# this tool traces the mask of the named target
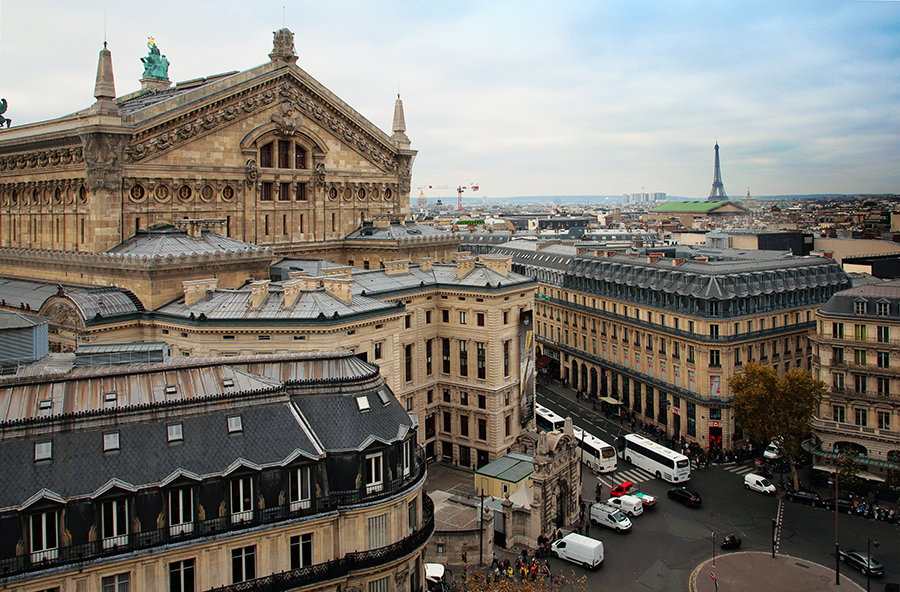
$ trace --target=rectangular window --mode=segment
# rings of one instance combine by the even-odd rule
[[[417,499],[412,499],[408,504],[407,514],[408,516],[408,534],[412,534],[416,530],[418,526],[418,512]]]
[[[290,537],[290,553],[291,569],[294,570],[313,565],[313,536],[311,532],[306,534],[298,535]]]
[[[169,592],[194,592],[195,588],[195,559],[188,559],[169,564]]]
[[[866,394],[867,390],[867,377],[864,375],[854,375],[855,386],[855,390],[857,394]]]
[[[508,377],[510,374],[510,340],[506,340],[503,344],[503,363],[504,377]]]
[[[468,376],[468,341],[459,341],[459,372],[460,376],[464,377]]]
[[[890,328],[886,326],[877,326],[877,341],[880,343],[890,343]]]
[[[477,313],[476,316],[477,322],[477,326],[482,327],[486,326],[485,325],[485,314],[483,313]]]
[[[290,168],[290,142],[283,140],[278,140],[278,168]]]
[[[441,311],[442,315],[442,322],[447,323],[449,323],[449,310],[443,310]]]
[[[432,360],[433,356],[433,339],[429,339],[425,341],[426,355],[425,362],[426,360],[426,375],[431,375],[433,372]]]
[[[477,378],[483,380],[486,378],[486,344],[482,342],[476,342],[476,351],[477,373]]]
[[[42,461],[48,461],[52,459],[52,442],[36,442],[34,448],[34,458],[35,462]]]
[[[459,393],[460,399],[460,405],[464,406],[468,406],[468,393],[466,392],[461,392]]]
[[[169,532],[171,536],[175,536],[193,532],[193,489],[185,488],[168,491],[169,511]]]
[[[854,334],[855,340],[860,341],[866,341],[867,325],[857,324],[854,327]]]
[[[885,377],[877,377],[877,391],[879,396],[884,397],[888,397],[890,394],[890,379]]]
[[[845,387],[845,377],[844,373],[833,373],[833,389],[836,391],[843,391]]]
[[[859,300],[854,302],[854,314],[861,315],[866,314],[866,301]]]
[[[259,167],[270,168],[272,167],[273,153],[273,143],[268,143],[260,148],[260,160]]]
[[[841,423],[846,423],[845,411],[845,407],[842,405],[832,405],[832,417],[833,421]]]
[[[695,354],[694,346],[688,346],[688,355],[687,362],[690,363],[694,363],[695,361],[694,352]]]
[[[374,359],[379,360],[377,359],[382,359],[383,353],[383,342],[376,342],[374,345]]]
[[[867,420],[868,410],[864,408],[854,408],[855,421],[855,425],[862,427],[867,427]]]
[[[443,432],[448,434],[452,434],[452,414],[448,411],[443,411]]]
[[[832,351],[832,364],[844,364],[844,349],[835,347]]]
[[[862,350],[856,349],[858,350],[854,350],[854,364],[861,366],[865,366],[867,357],[866,354],[866,350]]]
[[[487,423],[486,419],[478,418],[478,439],[483,441],[487,441]]]
[[[107,549],[127,545],[129,529],[128,508],[128,499],[120,499],[104,502],[102,504],[102,514],[101,518],[102,534],[102,545],[103,549]]]
[[[481,409],[486,409],[486,396],[479,393],[478,398],[478,408]]]
[[[889,316],[889,302],[876,302],[876,314],[879,316]]]
[[[720,350],[710,350],[709,354],[710,366],[715,367],[721,367],[720,360]]]
[[[696,437],[696,404],[690,401],[686,401],[687,426],[687,430],[688,436]]]
[[[381,548],[386,546],[388,541],[387,530],[388,526],[387,519],[387,513],[367,518],[367,534],[369,550]]]
[[[33,515],[30,518],[30,528],[31,560],[34,564],[44,561],[58,558],[58,514],[56,511],[51,511]]]
[[[310,508],[311,494],[311,471],[309,465],[288,470],[288,475],[290,512],[296,511]]]
[[[272,195],[273,191],[273,183],[265,182],[260,185],[261,194],[260,192],[260,201],[272,201],[273,197]],[[268,234],[268,232],[265,233]]]
[[[449,374],[451,371],[451,366],[450,339],[446,338],[442,338],[442,372],[445,374]]]
[[[413,381],[413,345],[408,343],[405,347],[405,377],[407,382]]]
[[[130,592],[130,572],[125,572],[123,573],[102,577],[101,582],[101,592]]]
[[[426,311],[425,312],[425,323],[427,324],[431,324],[432,320],[432,311],[428,310]]]
[[[879,351],[877,354],[877,364],[879,368],[890,368],[890,356],[889,352],[883,352]]]
[[[253,478],[249,476],[232,480],[230,484],[231,490],[231,523],[237,523],[249,521],[253,518],[253,501],[254,497]]]
[[[844,323],[832,323],[832,337],[836,339],[844,339]]]
[[[390,576],[388,576],[369,582],[368,587],[368,592],[390,592]]]
[[[255,545],[232,550],[232,579],[233,583],[237,583],[251,580],[256,578]]]
[[[367,455],[365,459],[365,477],[366,493],[380,492],[383,488],[383,454],[381,453]]]
[[[884,430],[891,430],[890,413],[888,412],[880,411],[877,413],[878,419],[878,428]]]
[[[308,201],[306,183],[298,183],[296,187],[296,197],[297,201]],[[303,230],[301,227],[301,233]]]
[[[103,452],[112,452],[119,451],[119,432],[111,432],[103,434]]]
[[[469,436],[469,417],[466,415],[459,415],[460,427],[460,436],[468,438]]]
[[[466,321],[467,317],[466,315],[466,311],[459,311],[459,323],[462,325],[466,325]]]
[[[278,183],[278,201],[290,201],[291,195],[291,187],[290,183]],[[286,234],[286,229],[284,231]]]

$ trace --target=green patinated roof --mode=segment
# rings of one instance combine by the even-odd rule
[[[531,475],[534,471],[532,457],[518,453],[511,453],[482,467],[475,472],[478,475],[490,477],[514,483],[517,483]]]
[[[705,201],[701,202],[667,202],[651,209],[654,212],[708,212],[720,206],[731,203],[727,201],[722,201],[708,202]]]

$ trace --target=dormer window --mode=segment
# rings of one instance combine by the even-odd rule
[[[876,303],[877,315],[880,316],[889,316],[889,302],[885,301],[880,301]]]
[[[167,385],[165,388],[165,394],[168,396],[176,395],[178,391],[177,386],[173,385]]]
[[[34,454],[34,461],[36,462],[52,460],[52,442],[49,441],[45,442],[41,442],[35,443]]]
[[[866,314],[866,300],[855,300],[854,303],[854,314],[858,315],[862,315]]]
[[[234,387],[234,383],[233,379],[229,378],[227,378],[223,380],[223,387],[226,388],[230,388]]]
[[[117,392],[110,392],[105,394],[104,395],[104,408],[112,408],[117,406]]]
[[[183,442],[183,426],[180,422],[176,424],[172,424],[167,426],[167,441],[170,443]]]
[[[240,415],[228,416],[227,420],[228,434],[238,434],[242,432],[242,419]]]
[[[365,477],[366,493],[369,494],[382,491],[383,487],[383,453],[378,453],[365,456]]]
[[[128,541],[129,528],[128,507],[128,502],[127,498],[107,501],[102,503],[101,510],[101,520],[102,544],[103,550],[126,545]]]
[[[30,528],[29,532],[31,552],[31,561],[35,563],[58,558],[58,551],[59,513],[55,511],[49,511],[30,516],[29,524]]]
[[[370,404],[366,395],[358,396],[357,395],[356,400],[359,411],[362,412],[370,410]]]
[[[103,433],[103,453],[112,452],[116,452],[120,450],[119,432],[117,430],[116,432]]]
[[[39,402],[38,407],[38,417],[44,417],[49,416],[52,410],[52,400],[47,399]]]
[[[388,392],[384,389],[380,389],[378,392],[378,395],[383,405],[387,406],[390,402],[390,397]]]

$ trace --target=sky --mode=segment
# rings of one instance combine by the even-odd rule
[[[391,133],[393,104],[399,89],[404,105],[408,136],[418,154],[413,167],[412,198],[423,188],[427,197],[456,196],[456,186],[478,184],[479,191],[466,190],[465,196],[619,195],[644,191],[694,198],[708,197],[713,181],[714,145],[719,142],[722,180],[729,197],[806,194],[900,193],[900,1],[818,1],[560,0],[330,0],[326,2],[167,0],[0,0],[0,94],[15,125],[55,118],[92,105],[98,54],[105,38],[112,53],[117,95],[138,91],[149,35],[170,61],[169,78],[174,82],[254,67],[268,61],[274,31],[284,26],[294,31],[298,65],[387,134]]]

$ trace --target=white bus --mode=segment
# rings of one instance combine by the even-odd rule
[[[580,452],[583,463],[596,472],[601,473],[614,472],[617,468],[617,460],[615,450],[612,446],[606,443],[598,438],[578,427],[573,428],[575,436],[579,443]]]
[[[680,483],[690,480],[690,460],[685,456],[637,434],[628,434],[618,438],[617,445],[619,457],[671,483]]]
[[[565,419],[542,405],[535,403],[535,409],[536,423],[539,430],[550,431],[558,431],[562,432],[564,428]]]

